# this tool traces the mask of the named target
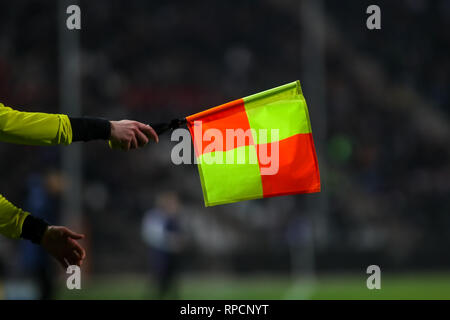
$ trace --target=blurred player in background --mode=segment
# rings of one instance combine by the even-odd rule
[[[37,173],[33,173],[28,177],[27,186],[27,195],[25,203],[26,210],[33,213],[33,215],[46,221],[51,221],[57,223],[60,221],[60,199],[63,192],[65,183],[61,172],[54,168],[50,168],[43,174]],[[26,277],[32,280],[37,289],[38,295],[39,300],[47,300],[53,298],[54,288],[53,265],[50,258],[41,247],[33,245],[30,241],[23,241],[20,246],[21,250],[21,261],[22,271]]]
[[[157,299],[175,299],[178,297],[176,280],[179,270],[179,261],[184,243],[183,234],[177,216],[179,212],[179,202],[177,194],[173,192],[165,192],[158,195],[156,201],[156,207],[146,212],[143,219],[142,228],[142,234],[144,242],[150,247],[150,261],[154,280],[157,285]]]
[[[155,131],[150,126],[139,122],[127,120],[117,121],[109,121],[101,118],[85,117],[68,117],[67,115],[24,112],[19,112],[0,103],[0,141],[18,144],[47,146],[60,144],[67,145],[77,141],[88,141],[100,139],[109,140],[111,147],[126,150],[134,149],[146,145],[151,138],[158,143],[158,137]],[[81,239],[85,236],[76,233],[63,226],[52,226],[44,220],[35,216],[15,206],[0,194],[0,234],[13,239],[23,238],[40,245],[64,267],[71,265],[80,265],[85,257],[85,251],[76,240]],[[2,168],[2,170],[14,170],[14,165],[9,168]]]

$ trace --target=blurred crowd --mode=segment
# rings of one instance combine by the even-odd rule
[[[144,213],[156,207],[158,197],[169,192],[176,198],[179,213],[176,218],[184,231],[182,268],[189,271],[263,272],[287,272],[292,269],[295,254],[316,243],[312,259],[317,270],[364,269],[366,262],[384,264],[391,268],[449,268],[450,262],[445,246],[450,242],[450,128],[449,124],[450,50],[450,5],[448,1],[405,0],[401,1],[378,1],[382,11],[382,30],[368,31],[365,26],[367,4],[350,1],[324,1],[322,14],[325,22],[324,115],[311,113],[326,120],[319,156],[323,191],[317,195],[298,195],[204,208],[198,172],[194,165],[175,166],[170,159],[171,146],[170,135],[161,136],[159,144],[131,153],[111,152],[104,141],[83,145],[83,227],[89,238],[89,268],[93,273],[146,272],[148,251],[141,232]],[[82,104],[82,114],[113,119],[126,118],[155,123],[185,116],[234,99],[299,79],[308,103],[308,78],[303,78],[302,35],[299,0],[231,1],[214,2],[97,0],[80,2],[83,28],[80,32]],[[0,102],[28,111],[59,112],[59,62],[58,32],[57,1],[20,0],[0,3]],[[39,148],[0,144],[0,192],[25,210],[31,191],[30,178],[60,170],[62,147]],[[4,271],[20,259],[5,239],[0,240],[0,249]],[[321,223],[327,232],[315,236],[316,223]],[[321,221],[315,219],[316,210],[323,210]],[[326,207],[316,205],[326,200]]]

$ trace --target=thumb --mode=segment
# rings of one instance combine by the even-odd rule
[[[82,239],[86,236],[83,234],[79,234],[74,232],[69,229],[67,229],[65,230],[66,236],[67,236],[73,239]]]

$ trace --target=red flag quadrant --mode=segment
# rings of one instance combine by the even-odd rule
[[[206,207],[246,200],[293,194],[320,192],[320,176],[307,105],[301,89],[300,82],[297,81],[221,105],[185,118],[192,136]]]

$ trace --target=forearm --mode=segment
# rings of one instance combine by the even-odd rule
[[[21,238],[28,240],[36,244],[40,244],[45,233],[49,225],[45,220],[32,216],[30,213],[25,219],[22,227]]]
[[[91,117],[69,117],[63,114],[53,114],[30,112],[23,112],[15,110],[0,103],[0,141],[13,143],[35,145],[42,145],[69,144],[73,141],[109,140],[111,133],[111,123],[106,119]]]
[[[43,235],[49,225],[48,223],[41,219],[33,216],[29,213],[15,206],[0,194],[0,234],[10,238],[16,239],[21,238],[29,240],[35,243],[40,243]]]
[[[5,106],[0,103],[0,141],[19,144],[36,145],[51,145],[62,144],[67,145],[72,142],[72,130],[68,116],[61,114],[53,114],[17,111]]]
[[[146,124],[131,120],[111,121],[102,118],[84,117],[69,117],[63,114],[53,114],[26,112],[20,112],[7,107],[0,103],[0,141],[20,144],[37,145],[50,145],[63,144],[67,145],[75,141],[109,140],[110,147],[125,150],[133,149],[144,146],[149,142],[149,137],[158,143],[159,142],[158,135],[153,128]]]
[[[23,224],[29,213],[15,206],[0,194],[0,233],[6,237],[15,239],[20,238],[22,232],[22,228]]]
[[[85,142],[93,140],[108,140],[111,135],[111,125],[110,121],[101,118],[89,117],[69,117],[72,129],[72,141],[85,141]]]

